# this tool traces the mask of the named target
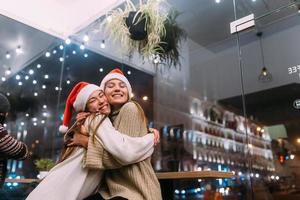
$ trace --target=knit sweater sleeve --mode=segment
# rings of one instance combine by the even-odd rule
[[[120,112],[114,123],[115,128],[119,131],[129,136],[135,137],[139,137],[143,136],[147,134],[147,130],[145,122],[143,120],[142,115],[135,104],[131,102],[129,102],[124,105],[120,111]],[[107,170],[108,169],[112,169],[115,167],[111,161],[111,155],[105,151],[104,152],[102,159],[103,163]],[[136,148],[131,146],[130,146],[127,148]],[[151,153],[148,157],[153,153],[153,149]],[[140,159],[136,161],[143,161]]]
[[[143,136],[139,137],[132,137],[121,133],[114,128],[111,123],[109,119],[105,119],[97,131],[97,137],[101,140],[105,150],[118,160],[122,165],[126,165],[138,162],[144,160],[152,155],[154,148],[154,134],[147,134]]]
[[[22,142],[17,140],[8,134],[5,128],[0,124],[0,155],[8,159],[24,159],[28,157],[28,149],[26,145]]]
[[[111,128],[108,128],[109,132],[101,131],[100,129],[100,136],[102,134],[104,140],[94,141],[90,138],[88,143],[88,147],[84,161],[84,167],[100,169],[112,169],[119,168],[123,166],[141,161],[151,156],[153,152],[153,138],[152,134],[143,138],[132,138],[127,136],[137,137],[147,135],[147,129],[140,129],[141,124],[143,124],[142,119],[138,110],[135,104],[131,103],[126,103],[122,108],[116,120],[118,125],[125,129],[122,131],[113,133],[113,137],[104,138],[110,134]],[[135,128],[125,128],[127,123],[128,126],[135,126]],[[114,146],[114,150],[111,149],[111,142]],[[113,141],[115,137],[119,137],[117,140]],[[123,122],[121,123],[118,122],[123,120]],[[142,140],[142,144],[139,144]],[[134,147],[135,144],[138,147]],[[105,147],[109,147],[106,150]]]

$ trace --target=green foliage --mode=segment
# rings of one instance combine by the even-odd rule
[[[55,164],[53,160],[51,159],[46,158],[42,158],[42,159],[35,160],[34,164],[35,164],[38,170],[43,171],[48,171],[53,167],[54,167]]]

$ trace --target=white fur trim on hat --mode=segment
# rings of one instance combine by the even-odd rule
[[[100,89],[104,91],[105,85],[107,82],[113,79],[117,79],[120,80],[126,84],[128,91],[129,98],[131,97],[132,93],[132,88],[128,80],[124,75],[117,73],[110,73],[106,75],[101,82],[100,87]]]
[[[90,95],[95,91],[98,90],[100,90],[100,87],[96,85],[92,84],[90,84],[81,89],[81,90],[78,94],[74,103],[73,102],[73,106],[76,112],[83,112],[85,110],[86,104]]]
[[[60,125],[59,128],[59,132],[62,133],[66,133],[68,129],[68,127],[63,125]]]

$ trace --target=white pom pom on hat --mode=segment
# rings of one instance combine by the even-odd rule
[[[88,82],[78,82],[74,87],[70,93],[67,99],[65,107],[63,119],[63,123],[59,128],[59,132],[64,133],[66,133],[68,129],[69,124],[71,120],[72,114],[72,108],[74,108],[76,112],[81,112],[85,111],[86,105],[87,102],[89,97],[94,91],[99,90],[100,90],[100,87],[96,85],[87,83]]]

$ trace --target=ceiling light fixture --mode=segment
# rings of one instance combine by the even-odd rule
[[[259,41],[261,52],[262,61],[262,65],[263,65],[260,73],[258,77],[258,80],[261,82],[268,82],[272,81],[272,76],[271,74],[266,67],[264,57],[264,55],[262,41],[262,37],[263,33],[261,31],[256,34],[258,38],[259,36]]]

